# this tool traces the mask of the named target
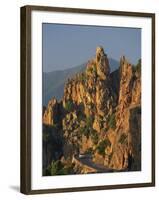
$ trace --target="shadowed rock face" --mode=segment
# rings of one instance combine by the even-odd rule
[[[66,82],[64,90],[64,94],[61,102],[59,102],[54,98],[51,99],[44,111],[43,118],[43,125],[55,128],[57,134],[61,135],[60,139],[62,147],[60,152],[57,157],[52,154],[50,155],[56,159],[61,159],[67,165],[66,163],[71,162],[73,155],[77,155],[81,152],[83,153],[87,152],[91,153],[93,162],[115,170],[141,170],[141,74],[127,61],[125,57],[121,57],[119,69],[112,73],[110,73],[109,61],[102,47],[97,47],[95,57],[88,61],[85,71],[77,74]],[[56,141],[52,141],[52,146],[56,145]]]
[[[117,169],[123,169],[127,168],[133,170],[141,170],[141,149],[139,150],[139,146],[141,147],[141,85],[139,84],[140,80],[140,76],[135,74],[131,65],[123,56],[120,62],[120,82],[119,93],[118,104],[116,108],[116,131],[115,129],[116,134],[114,137],[115,141],[112,148],[113,155],[112,153],[112,158],[110,162],[110,167]],[[112,135],[111,130],[108,135]]]

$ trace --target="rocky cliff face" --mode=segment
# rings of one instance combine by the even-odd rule
[[[109,167],[116,169],[127,169],[127,168],[136,170],[140,170],[141,166],[140,160],[141,158],[141,82],[139,73],[135,71],[133,67],[128,62],[123,56],[120,62],[120,82],[118,104],[116,108],[116,114],[115,112],[116,122],[116,128],[113,134],[112,129],[108,131],[108,138],[109,136],[111,141],[113,139],[112,145],[112,149],[110,153],[112,154],[111,160],[109,162]]]
[[[102,47],[97,47],[95,58],[91,59],[87,64],[85,72],[76,74],[73,78],[69,79],[65,85],[64,95],[60,103],[54,98],[50,101],[43,115],[43,124],[46,126],[56,126],[57,130],[63,136],[62,140],[63,146],[62,148],[64,160],[71,159],[72,156],[81,153],[90,153],[94,162],[115,170],[141,170],[141,76],[139,71],[127,61],[125,57],[122,57],[120,61],[120,66],[118,70],[110,74],[109,60]]]

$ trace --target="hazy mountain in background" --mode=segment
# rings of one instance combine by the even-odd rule
[[[48,101],[53,97],[54,97],[58,100],[60,100],[62,98],[64,89],[64,86],[68,78],[70,78],[75,74],[84,71],[86,67],[86,63],[79,65],[75,67],[63,70],[54,71],[50,72],[43,72],[43,105],[47,105]],[[119,62],[114,59],[110,58],[109,57],[109,62],[111,70],[111,73],[119,67]]]

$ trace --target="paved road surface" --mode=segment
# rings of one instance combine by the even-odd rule
[[[76,159],[80,161],[82,164],[87,165],[87,166],[95,169],[96,171],[97,169],[97,172],[101,173],[104,172],[102,173],[107,172],[113,172],[113,170],[105,167],[105,166],[95,163],[92,161],[91,157],[87,157],[89,156],[81,158],[80,158],[76,156]]]

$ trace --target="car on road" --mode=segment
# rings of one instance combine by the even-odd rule
[[[78,157],[80,158],[84,158],[91,159],[92,157],[92,155],[87,153],[88,154],[79,154]]]
[[[79,154],[79,158],[86,158],[87,157],[86,154]]]

